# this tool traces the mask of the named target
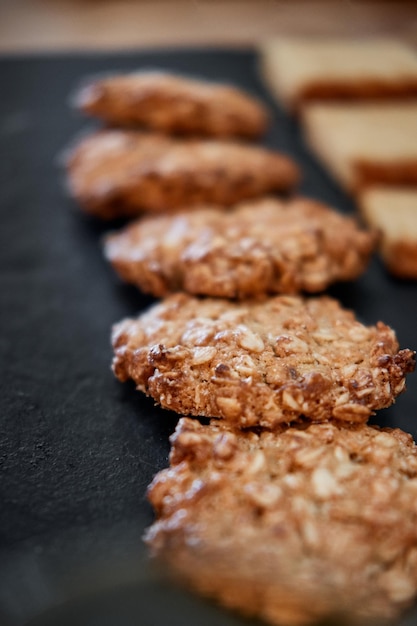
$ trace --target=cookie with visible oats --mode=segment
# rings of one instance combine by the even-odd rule
[[[143,71],[134,73],[116,75],[90,80],[79,90],[74,99],[75,105],[85,113],[98,117],[108,123],[120,126],[140,127],[166,133],[208,136],[256,138],[266,130],[269,116],[264,105],[258,100],[235,87],[175,75],[160,71]]]
[[[365,269],[375,242],[374,234],[361,230],[353,219],[344,216],[313,200],[299,199],[284,203],[274,198],[263,198],[236,207],[228,212],[213,208],[202,208],[172,216],[157,216],[138,221],[107,237],[104,252],[122,278],[157,296],[163,296],[175,291],[184,291],[195,294],[232,298],[242,298],[270,293],[318,292],[336,280],[351,280],[359,276]]]
[[[203,426],[196,420],[182,418],[171,440],[170,468],[156,475],[147,493],[158,517],[145,536],[151,549],[174,573],[200,592],[248,615],[256,615],[273,624],[299,626],[315,623],[320,618],[337,615],[350,620],[374,619],[378,625],[396,616],[413,601],[417,591],[417,449],[410,435],[402,431],[368,426],[328,423],[280,427],[274,432],[235,431],[218,422]]]
[[[206,203],[228,205],[272,191],[287,191],[297,183],[299,177],[298,168],[291,159],[279,153],[259,147],[213,140],[180,140],[161,135],[119,130],[105,130],[83,138],[69,153],[67,158],[68,186],[70,192],[86,211],[104,218],[138,215],[144,211],[163,212],[187,208]]]
[[[272,427],[281,422],[289,423],[302,417],[319,422],[332,418],[351,422],[365,422],[374,410],[389,406],[404,388],[406,374],[415,368],[415,355],[410,349],[399,350],[394,331],[381,322],[372,327],[366,327],[356,320],[352,312],[342,309],[338,302],[328,297],[310,298],[278,296],[259,302],[235,303],[221,299],[200,299],[181,293],[168,297],[135,319],[127,319],[116,325],[113,331],[114,358],[113,365],[115,374],[122,382],[132,378],[139,389],[155,399],[162,406],[182,414],[222,418],[241,427],[258,425]]]

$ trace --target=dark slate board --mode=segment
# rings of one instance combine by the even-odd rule
[[[83,76],[98,72],[149,67],[160,67],[236,84],[260,96],[273,110],[274,123],[264,143],[294,156],[304,169],[303,193],[324,200],[345,212],[353,212],[354,206],[307,151],[296,123],[279,110],[263,87],[256,71],[256,57],[252,51],[192,50],[101,55],[16,57],[0,59],[0,209],[1,370],[0,505],[0,624],[14,626],[29,623],[35,625],[163,626],[191,623],[232,626],[248,622],[165,584],[146,564],[140,537],[153,516],[143,494],[154,473],[167,465],[168,437],[175,427],[177,416],[154,407],[152,401],[135,392],[132,385],[120,385],[110,373],[109,331],[113,322],[140,311],[154,300],[121,284],[102,257],[100,239],[106,227],[81,214],[65,193],[57,156],[77,133],[91,125],[68,108],[69,95]],[[367,272],[357,283],[338,286],[330,291],[366,323],[375,323],[379,318],[396,328],[402,347],[417,348],[417,285],[389,278],[376,258]],[[409,389],[391,409],[380,412],[373,422],[402,428],[417,436],[417,379],[409,377]],[[408,623],[416,624],[415,614]]]

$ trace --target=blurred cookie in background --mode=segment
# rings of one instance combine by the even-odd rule
[[[143,212],[167,212],[203,204],[231,205],[242,200],[263,195],[268,192],[287,192],[295,187],[299,180],[299,168],[291,158],[278,152],[255,146],[217,140],[179,140],[164,135],[122,130],[104,130],[85,137],[69,150],[66,161],[69,191],[86,212],[105,218],[137,215]]]
[[[365,187],[376,184],[391,185],[417,185],[417,100],[412,102],[389,104],[313,104],[305,106],[302,111],[302,122],[306,140],[310,147],[339,183],[350,192],[356,193]]]
[[[380,251],[383,261],[390,272],[399,278],[417,279],[417,188],[373,187],[362,192],[359,199],[360,207],[364,217],[371,227],[379,230],[381,234],[380,245]]]
[[[314,101],[331,101],[395,99],[417,96],[417,53],[413,48],[398,40],[387,38],[350,39],[346,38],[325,38],[280,37],[275,39],[267,40],[260,45],[260,69],[266,83],[278,100],[287,108],[293,111],[299,110],[304,103]]]
[[[200,136],[256,138],[264,133],[268,124],[268,113],[266,108],[259,100],[234,86],[194,79],[161,71],[143,71],[134,73],[110,75],[87,81],[74,96],[74,105],[85,113],[97,117],[110,124],[120,126],[137,127],[171,134],[194,135]]]

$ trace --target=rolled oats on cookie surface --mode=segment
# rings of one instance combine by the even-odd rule
[[[222,418],[241,427],[256,426],[273,427],[278,423],[288,423],[304,417],[314,421],[325,421],[331,418],[348,422],[366,422],[374,410],[390,406],[405,387],[405,375],[415,368],[415,354],[409,349],[400,350],[394,331],[381,322],[371,327],[366,327],[356,320],[352,312],[343,309],[337,301],[328,297],[304,298],[297,296],[278,296],[260,301],[247,301],[239,303],[213,298],[200,299],[184,294],[175,294],[155,305],[136,319],[127,319],[116,325],[113,331],[114,360],[113,367],[116,376],[122,381],[133,379],[139,389],[152,397],[162,406],[182,414]]]
[[[207,426],[188,418],[182,418],[173,437],[169,468],[156,475],[149,489],[149,497],[158,517],[147,532],[146,539],[153,553],[198,591],[248,615],[256,615],[273,624],[298,626],[316,623],[319,618],[338,615],[353,621],[372,619],[379,624],[396,616],[412,602],[417,592],[417,449],[411,437],[400,430],[357,424],[326,423],[279,426],[273,431],[237,430],[213,419]]]
[[[273,293],[319,292],[337,280],[354,280],[365,270],[376,241],[376,232],[363,230],[355,220],[345,216],[314,200],[297,198],[285,202],[273,197],[265,197],[240,204],[227,211],[220,207],[203,207],[169,216],[155,216],[135,221],[118,232],[109,234],[105,242],[105,254],[121,277],[158,297],[177,291],[185,291],[191,294],[240,299]]]

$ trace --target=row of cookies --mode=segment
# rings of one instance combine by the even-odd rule
[[[381,323],[367,329],[333,299],[279,295],[263,301],[230,302],[224,299],[196,298],[182,293],[170,296],[135,319],[127,319],[113,328],[114,372],[122,382],[132,378],[138,389],[154,398],[159,405],[186,415],[218,417],[207,425],[182,417],[171,440],[170,467],[155,476],[148,493],[158,517],[145,536],[153,552],[190,586],[228,606],[278,625],[312,624],[326,616],[342,616],[343,620],[392,619],[411,604],[417,593],[417,448],[411,436],[397,429],[383,429],[365,424],[372,410],[390,405],[404,388],[405,374],[414,369],[414,353],[399,348],[393,331]]]
[[[262,44],[261,65],[265,79],[281,102],[290,110],[299,114],[306,138],[311,147],[338,182],[357,198],[359,207],[366,220],[382,232],[380,253],[390,272],[400,277],[417,278],[417,53],[402,42],[389,39],[343,40],[282,39]]]
[[[262,103],[231,87],[215,85],[156,72],[143,72],[127,76],[104,78],[84,86],[75,98],[76,105],[86,113],[98,116],[110,127],[85,137],[74,146],[68,157],[68,189],[86,211],[104,218],[139,215],[144,212],[159,213],[205,204],[229,205],[270,192],[291,190],[298,182],[299,170],[290,158],[276,152],[242,143],[239,139],[253,139],[264,132],[268,122],[268,114]]]
[[[313,200],[299,199],[284,202],[275,197],[262,197],[265,193],[290,191],[299,179],[299,168],[290,158],[274,151],[237,142],[224,141],[224,137],[255,137],[265,130],[268,114],[263,105],[235,89],[151,72],[98,80],[83,86],[75,101],[84,112],[100,117],[108,124],[127,126],[107,129],[86,136],[73,147],[68,156],[68,185],[71,193],[86,211],[103,218],[130,217],[146,212],[151,215],[107,239],[106,254],[123,278],[158,297],[180,289],[196,294],[243,298],[267,293],[320,292],[335,280],[354,280],[365,268],[375,243],[375,234],[361,230],[355,222]],[[223,140],[194,137],[204,133]],[[140,126],[141,130],[131,129],[132,123]],[[183,138],[189,132],[193,138]]]
[[[125,320],[113,328],[114,370],[119,380],[133,379],[138,387],[162,405],[181,414],[222,418],[207,425],[182,417],[172,441],[170,468],[157,475],[148,492],[159,519],[148,531],[147,540],[189,583],[226,604],[279,624],[302,624],[336,611],[357,615],[390,616],[409,603],[415,594],[417,577],[414,494],[417,474],[417,453],[411,437],[399,431],[381,430],[364,424],[373,410],[390,405],[404,387],[406,373],[414,368],[414,353],[399,348],[394,332],[382,323],[367,329],[330,297],[304,298],[291,293],[323,290],[334,280],[355,278],[365,267],[375,238],[351,221],[312,201],[263,198],[226,211],[207,208],[144,219],[107,238],[106,253],[123,277],[157,296],[169,296],[135,320]],[[213,150],[215,161],[226,167],[225,186],[233,179],[239,195],[249,174],[251,195],[264,191],[265,160],[259,168],[242,156],[262,149],[233,144],[235,169],[229,169],[230,143],[138,135],[136,131],[110,130],[87,139],[74,152],[69,164],[72,189],[87,209],[106,217],[148,210],[176,209],[175,202],[192,205],[201,201],[202,177],[213,195],[222,187],[221,179],[210,177],[201,165],[204,150]],[[153,111],[155,120],[165,120],[158,130],[173,132],[175,105],[158,111],[158,98],[141,113],[141,97],[123,83],[89,86],[81,101],[102,100],[96,112],[112,124],[146,124],[146,110]],[[188,184],[178,168],[187,159]],[[159,77],[159,89],[166,97],[169,86]],[[386,481],[391,485],[390,498],[396,509],[387,503]],[[274,177],[283,164],[270,164]],[[218,202],[229,203],[231,196],[224,193]],[[148,184],[136,186],[142,175]]]

